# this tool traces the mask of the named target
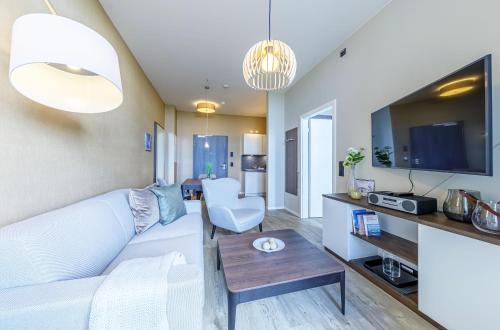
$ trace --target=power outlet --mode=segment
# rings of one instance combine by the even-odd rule
[[[344,170],[343,161],[339,161],[339,175],[340,177],[344,177]]]

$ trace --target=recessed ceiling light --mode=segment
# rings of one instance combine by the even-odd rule
[[[225,101],[221,101],[221,105],[225,105],[226,102]]]
[[[223,88],[229,88],[229,84],[223,84]]]

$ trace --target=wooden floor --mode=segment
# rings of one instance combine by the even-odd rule
[[[338,284],[303,291],[247,303],[237,306],[236,329],[312,329],[316,330],[323,329],[434,329],[431,325],[406,307],[358,274],[346,266],[346,316],[342,315],[339,309],[340,293]],[[221,271],[216,271],[216,239],[222,235],[229,235],[230,233],[217,229],[215,238],[211,241],[209,233],[211,226],[205,219],[205,291],[206,296],[204,316],[204,329],[227,329],[227,305],[225,283]],[[292,228],[323,250],[321,239],[322,228],[321,219],[300,219],[284,211],[269,211],[264,221],[264,231],[277,229]]]

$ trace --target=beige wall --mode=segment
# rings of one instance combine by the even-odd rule
[[[21,95],[10,85],[8,78],[11,27],[17,17],[30,13],[48,13],[43,1],[28,1],[0,0],[0,222],[0,226],[95,195],[121,187],[144,186],[152,181],[153,171],[153,153],[143,151],[143,136],[146,131],[153,133],[153,121],[164,122],[164,105],[127,47],[104,12],[97,0],[51,0],[59,14],[78,21],[96,30],[114,46],[119,56],[125,101],[117,110],[102,114],[72,114],[48,108],[35,103]]]
[[[228,136],[228,152],[234,152],[234,158],[228,157],[228,162],[234,162],[234,166],[228,168],[228,176],[237,179],[241,181],[241,164],[242,138],[244,133],[248,133],[252,130],[257,130],[264,135],[266,131],[266,119],[259,117],[251,117],[224,115],[218,115],[216,114],[209,117],[209,134],[216,135],[224,135]],[[193,135],[198,134],[205,134],[205,115],[189,112],[185,112],[177,111],[177,163],[178,167],[177,174],[177,182],[182,183],[185,179],[193,177]]]
[[[285,97],[285,130],[299,126],[300,115],[333,100],[337,100],[336,133],[335,147],[339,160],[344,157],[346,149],[351,146],[371,148],[370,121],[371,113],[487,54],[492,53],[493,69],[493,138],[494,144],[500,141],[500,118],[499,113],[500,101],[498,97],[500,78],[500,21],[498,17],[500,2],[492,0],[462,1],[448,0],[394,0],[376,16],[288,91]],[[468,175],[456,175],[430,194],[443,202],[447,188],[465,188],[481,190],[485,199],[500,200],[500,163],[499,159],[500,147],[494,151],[494,178]],[[371,167],[371,156],[369,151],[366,160],[362,163],[359,173],[361,177],[375,179],[378,190],[404,191],[409,189],[408,171],[377,168]],[[416,193],[423,193],[449,176],[445,173],[415,171]],[[298,212],[300,208],[299,198],[285,194],[285,205]],[[333,173],[337,178],[336,191],[345,191],[345,180],[336,176],[336,165]],[[339,50],[347,46],[347,56],[339,58]]]

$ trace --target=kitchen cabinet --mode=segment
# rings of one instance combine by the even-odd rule
[[[266,188],[266,172],[258,172],[244,171],[244,178],[245,196],[257,196],[265,194]]]
[[[247,133],[243,135],[243,155],[265,155],[267,152],[267,144],[266,135],[262,134],[253,134]]]

